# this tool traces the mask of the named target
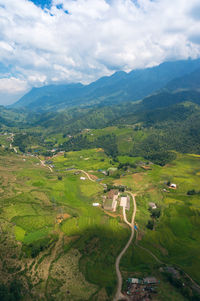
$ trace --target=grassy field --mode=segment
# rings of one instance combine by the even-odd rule
[[[65,296],[67,288],[70,300],[87,300],[92,297],[95,301],[98,296],[103,294],[106,299],[110,299],[114,291],[116,283],[116,277],[114,268],[115,258],[128,237],[129,231],[116,219],[108,216],[101,209],[91,206],[94,201],[102,202],[103,187],[97,182],[92,182],[87,179],[84,181],[80,179],[82,173],[74,175],[74,171],[65,171],[68,166],[74,165],[78,168],[86,170],[96,170],[101,167],[106,169],[112,166],[109,159],[101,149],[66,154],[68,158],[60,157],[55,157],[54,162],[59,171],[51,173],[49,169],[40,165],[39,161],[36,157],[15,155],[0,157],[1,204],[0,209],[1,227],[6,229],[4,236],[5,242],[0,246],[3,255],[10,244],[17,245],[7,253],[7,267],[3,266],[2,281],[9,279],[15,279],[15,274],[19,272],[19,278],[24,288],[31,282],[30,293],[34,300],[39,293],[43,297],[49,294],[56,283],[57,290],[56,294],[57,298]],[[75,275],[64,286],[59,284],[70,269]],[[68,263],[64,269],[62,277],[56,274],[60,262],[65,262],[65,256]],[[82,279],[80,284],[75,291],[73,288],[78,279]],[[70,263],[71,255],[66,254],[76,254],[75,249],[79,255],[74,255],[74,261]],[[58,175],[62,175],[62,179],[58,179]],[[81,155],[83,160],[79,159]]]
[[[54,158],[53,161],[57,169],[62,170],[69,168],[73,168],[86,170],[87,171],[91,170],[98,171],[98,169],[107,169],[112,166],[113,166],[113,163],[111,159],[107,156],[106,155],[102,149],[91,149],[87,150],[83,150],[74,152],[69,152],[65,154],[65,157],[60,155]]]
[[[89,149],[56,156],[52,159],[55,166],[52,173],[47,166],[41,166],[38,158],[13,154],[0,156],[0,217],[2,233],[0,251],[4,259],[1,270],[1,282],[6,283],[18,277],[24,290],[27,286],[31,297],[34,301],[39,296],[44,299],[52,295],[55,300],[63,299],[70,300],[111,300],[116,286],[115,259],[125,244],[130,234],[129,230],[124,224],[118,214],[110,216],[103,211],[101,207],[93,207],[92,202],[98,202],[102,205],[103,187],[98,181],[91,182],[82,172],[77,174],[75,169],[84,170],[95,176],[103,178],[102,183],[113,183],[126,186],[136,194],[137,207],[136,222],[139,229],[139,239],[138,244],[147,248],[166,264],[178,265],[200,284],[200,259],[199,250],[200,238],[199,231],[200,195],[187,196],[187,191],[194,189],[199,192],[200,168],[200,157],[195,155],[183,155],[177,154],[177,159],[170,164],[163,167],[152,165],[150,170],[132,169],[133,174],[127,169],[119,179],[103,175],[98,169],[106,170],[111,167],[117,167],[119,163],[129,163],[136,164],[143,159],[124,156],[118,156],[118,162],[114,162],[100,149]],[[124,280],[129,276],[140,277],[154,274],[161,282],[156,300],[168,300],[173,293],[173,300],[185,300],[178,290],[171,286],[159,271],[160,266],[151,255],[134,243],[130,247],[122,260],[121,264]],[[161,216],[154,220],[155,224],[153,231],[146,228],[147,223],[151,218],[149,210],[149,202],[154,202],[161,210]],[[178,185],[176,190],[169,189],[166,184],[169,181]],[[132,206],[127,216],[130,221]],[[81,175],[87,179],[81,180]]]
[[[114,126],[113,126],[101,129],[90,130],[87,134],[88,140],[93,141],[97,138],[103,135],[112,134],[116,135],[118,149],[119,153],[123,155],[125,154],[130,153],[133,148],[135,142],[140,141],[145,138],[146,138],[146,133],[143,131],[137,130],[139,131],[134,131],[132,127],[121,127],[121,128]]]
[[[133,175],[128,175],[115,182],[118,184],[127,184],[136,194],[137,207],[136,222],[139,228],[139,239],[138,243],[149,250],[154,254],[163,262],[167,264],[177,266],[187,273],[198,283],[200,283],[200,265],[199,267],[200,259],[199,249],[200,241],[199,229],[200,223],[200,195],[198,194],[191,196],[187,195],[188,190],[194,189],[199,192],[199,184],[200,178],[199,174],[200,166],[200,160],[199,156],[177,154],[177,159],[170,164],[163,167],[153,166],[151,170]],[[124,271],[124,277],[128,276],[125,271],[129,270],[133,275],[142,277],[150,274],[157,275],[160,280],[163,276],[159,274],[158,269],[159,265],[151,255],[137,247],[131,247],[122,260],[122,268]],[[160,218],[156,219],[154,229],[150,230],[146,228],[147,222],[151,219],[149,210],[149,202],[154,202],[161,210],[161,214]],[[177,189],[169,189],[166,184],[169,181],[177,184]],[[165,290],[161,287],[161,291],[163,295],[162,300],[168,300],[169,296]],[[181,294],[177,291],[173,300],[185,300]]]

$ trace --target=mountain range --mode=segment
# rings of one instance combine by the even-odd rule
[[[125,102],[141,100],[150,95],[156,93],[161,93],[163,89],[170,92],[177,90],[187,90],[185,89],[195,90],[199,90],[200,74],[200,59],[192,60],[167,62],[155,67],[137,70],[134,70],[128,73],[121,71],[107,77],[103,77],[88,85],[83,85],[79,83],[75,84],[57,85],[50,85],[38,88],[34,88],[10,107],[13,108],[23,108],[34,111],[52,111],[79,106],[84,107],[90,107],[95,105],[102,106],[122,103]]]

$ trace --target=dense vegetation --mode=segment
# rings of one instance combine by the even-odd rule
[[[121,267],[125,290],[127,277],[142,277],[154,274],[160,281],[156,297],[160,300],[199,300],[199,291],[185,273],[191,276],[194,281],[200,284],[199,231],[199,212],[200,192],[199,186],[200,166],[200,113],[199,70],[194,71],[196,62],[192,61],[182,69],[183,64],[162,66],[157,69],[148,69],[144,72],[118,73],[111,77],[102,79],[88,87],[73,85],[60,87],[63,98],[62,103],[53,86],[40,89],[36,89],[29,94],[27,105],[34,110],[1,107],[0,116],[0,221],[1,237],[0,300],[63,300],[112,300],[116,287],[115,259],[127,241],[130,233],[123,221],[122,209],[118,207],[116,212],[107,212],[103,207],[104,201],[110,190],[118,190],[121,196],[131,190],[136,196],[137,206],[136,221],[138,229],[137,235],[122,260]],[[135,85],[139,85],[135,99],[165,85],[171,79],[164,89],[137,102],[130,101]],[[173,266],[180,274],[179,279],[164,271],[169,266]],[[74,106],[74,101],[78,99],[77,104],[82,102],[79,93],[84,90],[85,102],[81,107]],[[45,106],[37,113],[38,104],[33,101],[39,96],[40,103]],[[131,200],[127,218],[131,220],[133,205]],[[178,70],[176,76],[184,75],[178,79],[172,78],[171,71]],[[140,81],[135,79],[136,73],[145,77]],[[49,88],[52,92],[51,99],[46,96]],[[149,207],[151,202],[156,204],[156,210]],[[176,190],[170,187],[169,183],[176,183]],[[66,96],[69,106],[64,107]],[[93,202],[100,204],[99,207],[92,206]],[[84,171],[91,175],[90,181]],[[142,91],[144,80],[147,86]],[[156,84],[159,74],[161,80]],[[51,111],[56,105],[57,111]],[[151,82],[145,81],[151,77]]]

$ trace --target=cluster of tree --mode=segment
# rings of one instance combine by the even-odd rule
[[[76,136],[75,136],[70,139],[59,146],[59,150],[63,150],[67,152],[70,151],[78,151],[83,149],[96,148],[103,148],[105,152],[108,156],[116,157],[118,153],[118,151],[116,139],[116,135],[112,134],[103,135],[98,137],[94,141],[90,141],[86,135],[81,134]]]
[[[149,220],[146,226],[148,229],[153,230],[154,226],[155,223],[153,219]]]
[[[152,209],[150,206],[149,210],[151,214],[151,217],[154,218],[159,218],[161,214],[161,209],[160,208]]]
[[[195,195],[200,194],[200,191],[197,191],[194,189],[190,190],[187,192],[187,195]]]
[[[161,214],[161,210],[160,208],[156,208],[154,209],[150,207],[149,210],[151,214],[151,218],[152,219],[148,220],[148,222],[146,226],[148,229],[152,230],[154,229],[155,221],[155,220],[159,218]]]
[[[23,299],[24,293],[24,289],[22,284],[19,280],[15,279],[8,285],[0,284],[0,300],[3,301],[16,301],[21,300],[22,297]]]
[[[185,282],[180,278],[178,278],[174,276],[170,273],[165,273],[165,275],[170,283],[177,288],[181,292],[183,296],[187,298],[187,300],[192,301],[200,301],[200,294],[191,286],[187,284],[186,286]]]
[[[125,171],[129,168],[127,167],[137,168],[137,165],[134,163],[119,163],[118,167],[119,169],[123,169]]]
[[[30,146],[35,145],[41,145],[43,144],[42,133],[40,132],[32,132],[30,133],[19,133],[14,136],[13,146],[18,146],[20,151],[24,153],[25,151],[26,153],[27,148],[30,148]]]
[[[109,191],[113,189],[119,190],[120,192],[124,192],[126,187],[124,186],[119,186],[121,185],[118,186],[110,184],[108,184],[106,190],[105,188],[105,192]]]

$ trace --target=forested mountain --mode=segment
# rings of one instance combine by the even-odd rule
[[[15,127],[22,130],[28,130],[30,134],[20,136],[16,145],[23,146],[23,150],[27,150],[32,140],[40,139],[36,142],[44,148],[43,140],[50,135],[63,135],[63,142],[56,145],[57,149],[62,151],[79,150],[86,148],[102,147],[110,155],[116,157],[121,151],[116,141],[125,139],[123,135],[118,137],[118,134],[110,132],[107,136],[107,127],[128,128],[133,130],[133,137],[141,137],[130,141],[128,148],[124,150],[125,154],[133,156],[141,156],[159,164],[164,164],[173,159],[171,150],[192,153],[200,153],[200,92],[199,75],[200,71],[198,67],[200,60],[194,61],[184,61],[165,63],[157,67],[141,70],[133,71],[128,74],[124,72],[119,72],[109,77],[105,77],[87,86],[76,84],[57,86],[50,86],[34,89],[20,100],[14,108],[2,109],[0,113],[0,123],[3,128]],[[90,135],[84,134],[84,129],[101,129],[101,135],[92,140]],[[153,89],[159,89],[163,84],[163,88],[158,90],[139,101],[129,101],[130,94],[136,98],[147,93],[151,93]],[[37,131],[37,138],[32,134]],[[111,93],[114,97],[111,102]],[[170,77],[175,79],[169,81]],[[20,108],[21,104],[25,107]]]
[[[180,77],[172,80],[166,85],[166,89],[171,90],[169,91],[180,90],[190,89],[193,90],[200,90],[200,68],[199,68],[193,72]]]
[[[11,109],[6,109],[5,107],[1,106],[0,107],[0,129],[6,127],[12,127],[21,125],[25,123],[26,125],[26,117],[28,115],[22,112],[16,112],[15,110]]]
[[[171,62],[167,62],[155,67],[138,70],[134,70],[129,73],[122,72],[122,71],[114,73],[112,76],[107,77],[103,77],[96,81],[88,85],[77,84],[59,85],[52,85],[39,88],[34,88],[13,105],[14,108],[20,108],[24,107],[30,110],[38,111],[53,110],[53,111],[65,108],[80,106],[89,106],[98,104],[105,105],[115,104],[123,102],[139,100],[160,89],[165,87],[172,80],[192,72],[200,67],[200,59],[196,60],[179,61]],[[173,81],[170,85],[177,85]]]

